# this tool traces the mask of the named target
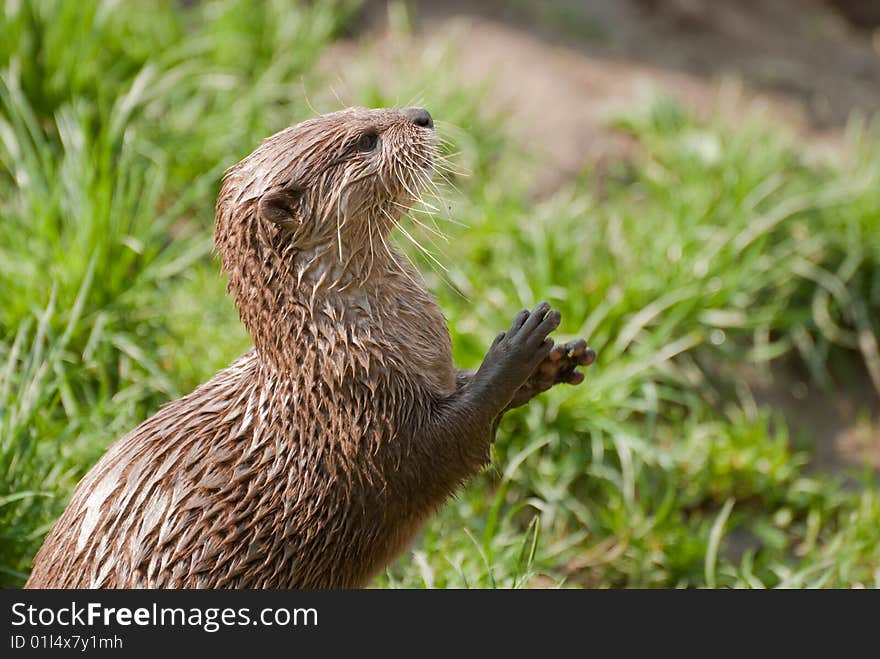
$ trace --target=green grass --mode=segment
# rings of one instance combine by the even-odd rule
[[[600,198],[588,171],[545,200],[529,196],[530,169],[496,117],[480,115],[482,89],[463,89],[443,57],[399,62],[391,85],[368,40],[360,42],[362,58],[345,73],[356,103],[386,106],[418,97],[446,127],[467,177],[456,177],[446,200],[455,223],[442,224],[450,243],[434,238],[443,273],[416,249],[409,249],[448,316],[459,365],[476,366],[494,334],[520,308],[546,298],[563,311],[562,335],[586,335],[601,356],[582,386],[552,391],[504,420],[494,452],[494,464],[431,520],[415,547],[376,582],[378,586],[548,586],[880,586],[880,496],[874,476],[866,471],[846,481],[808,469],[812,444],[791,439],[780,414],[756,406],[732,368],[784,360],[800,364],[818,386],[833,386],[829,363],[880,370],[876,340],[880,326],[880,134],[853,121],[847,153],[835,164],[815,164],[768,125],[696,122],[667,100],[619,123],[643,147],[636,163],[616,165]],[[309,100],[323,110],[335,107],[330,88],[338,78],[314,67],[322,52],[352,24],[352,3],[206,2],[186,10],[173,1],[115,6],[115,2],[8,2],[0,26],[0,586],[21,585],[34,553],[77,481],[110,443],[170,399],[185,393],[239,355],[249,345],[210,252],[214,201],[222,170],[248,153],[262,137],[312,114]]]

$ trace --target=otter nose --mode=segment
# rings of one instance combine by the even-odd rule
[[[433,128],[434,124],[433,120],[429,112],[423,108],[411,107],[402,110],[403,114],[408,118],[417,126],[425,128]]]

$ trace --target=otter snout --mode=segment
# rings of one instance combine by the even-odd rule
[[[402,113],[415,125],[424,128],[434,129],[434,122],[429,112],[423,108],[411,107],[402,109]]]

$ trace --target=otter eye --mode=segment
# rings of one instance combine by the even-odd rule
[[[378,143],[379,137],[377,133],[364,133],[358,140],[356,144],[356,150],[364,152],[374,150]]]

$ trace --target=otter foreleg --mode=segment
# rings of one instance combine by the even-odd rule
[[[571,382],[580,380],[573,374],[576,366],[592,362],[595,356],[584,343],[576,341],[555,347],[548,335],[559,326],[561,315],[543,301],[532,312],[523,311],[517,314],[510,328],[496,337],[479,368],[474,372],[458,370],[456,391],[450,396],[438,401],[433,413],[414,430],[424,439],[418,444],[430,451],[430,460],[409,461],[426,467],[412,473],[411,499],[419,501],[418,508],[436,505],[463,482],[477,473],[489,460],[489,449],[500,419],[506,410],[523,403],[543,389],[547,380]],[[407,474],[398,474],[398,483]],[[538,372],[545,363],[551,365]]]
[[[542,302],[531,312],[523,311],[518,314],[508,330],[497,335],[477,372],[458,371],[455,394],[439,402],[435,413],[419,432],[428,440],[423,444],[431,447],[434,461],[441,461],[450,467],[442,472],[446,476],[440,484],[443,497],[453,487],[478,471],[489,460],[489,449],[498,421],[513,399],[516,393],[526,382],[539,365],[552,353],[553,341],[547,336],[560,325],[561,316],[558,311],[551,310],[549,303]],[[422,479],[423,486],[430,481]]]

